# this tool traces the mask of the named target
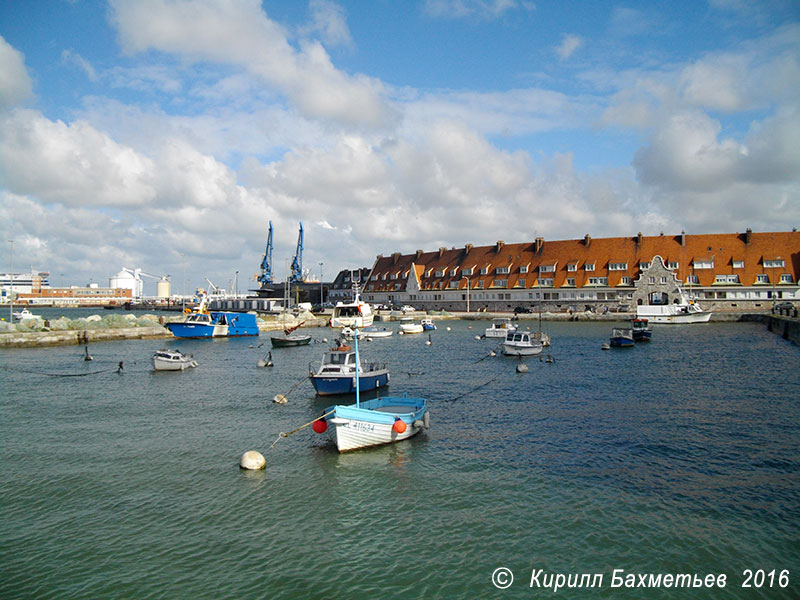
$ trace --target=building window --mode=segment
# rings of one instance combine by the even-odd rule
[[[451,289],[456,289],[458,286],[458,282],[456,281],[451,281],[450,283],[449,281],[448,288]]]
[[[769,283],[769,279],[767,274],[758,274],[756,277],[756,283]]]
[[[714,269],[714,263],[713,259],[706,259],[704,260],[696,260],[692,263],[695,269]]]
[[[397,278],[397,273],[392,273],[390,277],[392,280],[396,280]]]
[[[632,285],[632,278],[628,276],[623,276],[620,283],[623,285]]]
[[[523,274],[529,273],[528,272],[528,266],[526,265],[520,267],[520,273]]]
[[[646,270],[650,268],[650,262],[640,262],[639,265],[640,270]]]
[[[774,259],[772,260],[764,260],[764,268],[784,268],[784,259]]]
[[[593,263],[586,263],[584,267],[585,269],[585,271],[594,271],[595,269],[595,264]]]
[[[660,283],[662,284],[666,284],[667,282],[667,277],[663,276],[660,279]]]
[[[566,272],[573,272],[577,271],[577,263],[570,263],[572,264],[567,264],[566,270],[568,271]]]
[[[519,278],[518,281],[517,286],[520,287],[525,288],[526,284],[526,279],[524,278]]]
[[[608,285],[608,278],[606,277],[593,277],[589,278],[589,285]]]
[[[493,283],[493,287],[500,287],[504,288],[507,287],[507,279],[494,279]]]
[[[539,272],[542,273],[546,273],[555,272],[555,265],[540,265],[539,268]]]
[[[720,284],[732,283],[739,284],[739,276],[734,274],[733,275],[723,274],[719,274],[715,276],[715,283]]]
[[[622,271],[627,270],[627,263],[610,263],[609,266],[609,270],[614,271]]]
[[[471,267],[467,268],[463,268],[461,271],[461,275],[464,276],[471,276],[473,273],[473,268]]]
[[[450,272],[450,276],[453,277],[457,276],[458,272],[458,269],[456,268],[452,268]]]
[[[497,267],[496,272],[498,274],[508,274],[509,272],[509,267],[505,266],[506,267]]]
[[[540,278],[536,281],[538,281],[538,285],[541,287],[553,287],[554,283],[554,279],[552,278]]]
[[[793,283],[792,275],[790,274],[782,274],[780,277],[780,283]]]
[[[481,268],[480,273],[481,275],[485,275],[488,274],[488,266],[483,266],[485,267]]]
[[[444,275],[444,270],[442,269],[437,269],[435,272],[435,277],[443,277]]]
[[[688,275],[686,281],[689,284],[699,284],[699,279],[697,275]]]
[[[567,278],[567,285],[570,286],[575,286],[575,278]]]
[[[671,270],[677,270],[679,267],[679,263],[674,261],[670,262],[667,262],[667,268]]]
[[[482,280],[478,280],[475,286],[476,289],[483,289],[484,285],[484,281]]]
[[[744,269],[744,261],[740,261],[734,260],[733,263],[733,268],[736,269]]]

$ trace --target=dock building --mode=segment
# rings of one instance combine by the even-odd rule
[[[635,310],[635,304],[642,301],[641,287],[654,283],[652,267],[657,256],[689,297],[701,302],[705,309],[717,311],[737,311],[767,309],[777,300],[800,300],[800,231],[756,233],[748,229],[743,233],[692,235],[687,234],[604,238],[593,239],[589,234],[580,239],[552,241],[539,237],[530,242],[507,244],[502,241],[490,246],[466,246],[403,254],[397,251],[389,256],[378,255],[361,294],[369,303],[410,304],[422,310],[460,310],[502,312],[522,307],[554,312],[581,311],[618,311]]]

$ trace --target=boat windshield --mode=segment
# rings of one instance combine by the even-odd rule
[[[332,365],[355,365],[355,354],[348,352],[326,352],[324,363]]]
[[[192,314],[187,318],[187,322],[194,323],[210,323],[210,315],[204,314]]]

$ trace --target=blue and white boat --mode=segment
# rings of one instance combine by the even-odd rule
[[[634,318],[632,321],[632,333],[635,342],[647,342],[651,341],[652,335],[652,331],[648,325],[648,319],[640,318]]]
[[[610,340],[610,345],[613,347],[633,347],[635,343],[632,329],[628,328],[613,328]]]
[[[436,326],[431,318],[427,317],[422,319],[421,320],[421,324],[423,328],[423,330],[427,331],[432,330],[436,330]]]
[[[370,391],[384,386],[389,383],[390,376],[387,366],[372,363],[365,366],[361,364],[353,347],[348,345],[341,345],[324,352],[320,366],[316,369],[309,365],[309,376],[312,384],[318,395],[323,396],[356,393],[357,387],[362,391]],[[356,328],[354,337],[362,337]],[[356,373],[358,373],[358,380],[356,383]]]
[[[255,314],[246,313],[215,311],[210,312],[205,309],[205,297],[198,308],[188,314],[184,321],[164,325],[178,338],[201,338],[224,337],[259,336],[259,331]]]
[[[429,416],[426,399],[408,397],[408,395],[383,397],[361,402],[359,380],[356,375],[356,403],[352,405],[336,405],[328,407],[320,418],[312,424],[314,431],[321,434],[327,432],[336,444],[340,453],[372,446],[387,444],[406,439],[429,427]],[[358,340],[355,336],[355,363],[358,376]]]

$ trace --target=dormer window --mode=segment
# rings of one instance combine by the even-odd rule
[[[640,262],[639,265],[640,270],[646,270],[650,268],[650,262]]]
[[[764,260],[764,268],[784,268],[784,259],[773,259],[771,260]]]
[[[693,267],[696,269],[714,269],[714,263],[713,259],[702,259],[693,261]]]
[[[594,271],[595,269],[595,264],[593,263],[586,263],[584,266],[585,271],[590,272]]]
[[[539,268],[539,273],[551,273],[555,272],[555,265],[551,264],[549,265],[540,265]]]
[[[458,272],[458,269],[456,268],[452,268],[450,272],[450,276],[453,277],[457,276]]]
[[[609,266],[609,270],[612,271],[622,271],[627,270],[627,263],[617,262],[615,263],[610,263]]]
[[[473,270],[474,270],[473,266],[468,268],[462,268],[461,273],[462,276],[469,276],[473,275]]]
[[[577,263],[568,263],[566,267],[567,272],[573,272],[577,271]]]
[[[521,274],[525,274],[528,273],[528,265],[522,265],[524,266],[520,266],[520,272]]]
[[[509,268],[508,266],[504,266],[502,267],[497,267],[496,271],[498,275],[499,274],[508,274],[509,272]]]
[[[732,265],[734,269],[743,269],[745,268],[743,260],[732,260]]]
[[[480,273],[481,275],[485,275],[488,274],[489,266],[488,268],[488,265],[481,268]]]

